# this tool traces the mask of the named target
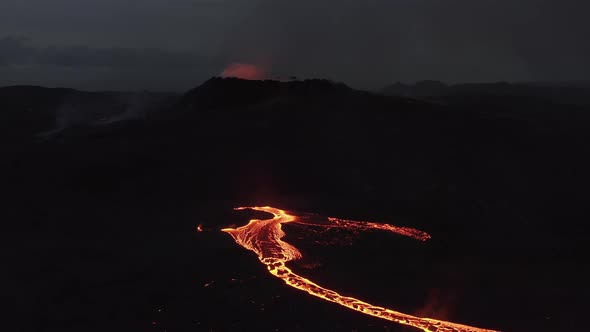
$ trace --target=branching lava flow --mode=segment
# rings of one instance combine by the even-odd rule
[[[483,329],[455,323],[428,318],[417,317],[367,303],[355,298],[342,295],[329,289],[322,287],[307,279],[295,273],[286,266],[286,262],[300,258],[301,254],[297,248],[281,240],[285,234],[282,230],[281,223],[299,222],[296,216],[288,214],[284,210],[268,207],[245,207],[235,208],[238,210],[249,209],[266,212],[274,215],[272,219],[261,220],[253,219],[246,225],[235,229],[227,228],[222,230],[231,235],[237,243],[247,249],[254,251],[262,263],[266,265],[270,273],[281,279],[288,285],[328,301],[333,302],[362,313],[420,329],[424,331],[455,332],[494,332],[493,330]],[[429,234],[415,229],[368,222],[355,221],[333,218],[328,218],[329,224],[323,225],[314,224],[314,226],[337,227],[360,230],[375,229],[389,231],[411,237],[421,241],[426,241],[431,238]]]

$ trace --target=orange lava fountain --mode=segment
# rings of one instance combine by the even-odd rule
[[[222,230],[232,236],[236,242],[245,248],[254,251],[262,263],[266,265],[270,273],[284,281],[287,285],[304,291],[312,295],[362,313],[420,329],[424,331],[452,332],[496,332],[493,330],[485,329],[444,321],[428,318],[417,317],[367,303],[355,298],[342,295],[329,289],[324,288],[309,280],[295,273],[286,266],[286,262],[301,258],[301,253],[292,245],[280,239],[286,234],[282,231],[281,223],[299,222],[296,216],[288,214],[284,210],[268,207],[240,207],[235,210],[250,209],[269,213],[275,216],[271,219],[261,220],[253,219],[246,225],[235,229],[227,228]],[[333,218],[328,218],[330,223],[325,225],[309,224],[314,226],[337,227],[360,230],[375,229],[389,231],[408,236],[423,241],[430,239],[430,235],[424,232],[415,229],[375,223],[355,221]]]

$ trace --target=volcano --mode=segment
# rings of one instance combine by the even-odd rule
[[[294,81],[284,82],[272,80],[248,80],[232,77],[213,77],[198,87],[187,92],[182,99],[183,104],[198,110],[209,109],[243,108],[279,99],[289,98],[293,99],[310,98],[324,98],[328,97],[337,98],[360,92],[352,89],[343,84],[321,79],[312,79],[301,81]]]

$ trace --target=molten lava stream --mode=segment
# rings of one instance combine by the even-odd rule
[[[362,313],[420,329],[424,331],[483,332],[494,332],[494,330],[485,329],[444,321],[428,318],[417,317],[367,303],[355,298],[342,295],[332,290],[320,286],[308,279],[296,274],[286,266],[286,262],[302,258],[299,250],[290,244],[281,240],[285,234],[281,228],[281,223],[299,222],[296,216],[288,214],[284,210],[268,207],[240,207],[235,210],[250,209],[269,213],[275,216],[271,219],[261,220],[252,220],[246,225],[235,229],[227,228],[222,230],[232,236],[237,243],[247,249],[255,252],[262,263],[266,265],[270,273],[281,279],[288,285],[306,292],[312,295]],[[340,227],[359,230],[377,229],[389,231],[401,234],[423,241],[430,239],[430,235],[424,232],[415,229],[375,223],[355,221],[333,218],[328,218],[330,223],[325,225],[313,224],[308,225],[327,227]]]

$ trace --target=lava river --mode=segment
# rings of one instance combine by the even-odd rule
[[[292,222],[306,223],[296,216],[289,214],[282,210],[268,206],[266,207],[241,207],[235,209],[240,210],[249,209],[266,212],[275,216],[271,219],[261,220],[252,219],[247,225],[235,229],[227,228],[222,230],[232,236],[237,243],[247,249],[255,252],[262,263],[266,265],[270,273],[281,279],[288,285],[303,291],[309,294],[365,314],[388,320],[397,323],[411,326],[426,331],[482,332],[487,331],[493,332],[493,330],[485,329],[444,321],[429,318],[417,317],[374,305],[352,297],[344,296],[332,290],[323,287],[295,273],[286,266],[286,262],[302,258],[299,250],[290,244],[280,239],[285,235],[280,224]],[[374,229],[388,231],[411,237],[421,241],[426,241],[431,238],[429,234],[415,229],[368,222],[353,221],[335,218],[328,218],[329,224],[307,224],[313,226],[340,227],[356,230],[365,230]]]

